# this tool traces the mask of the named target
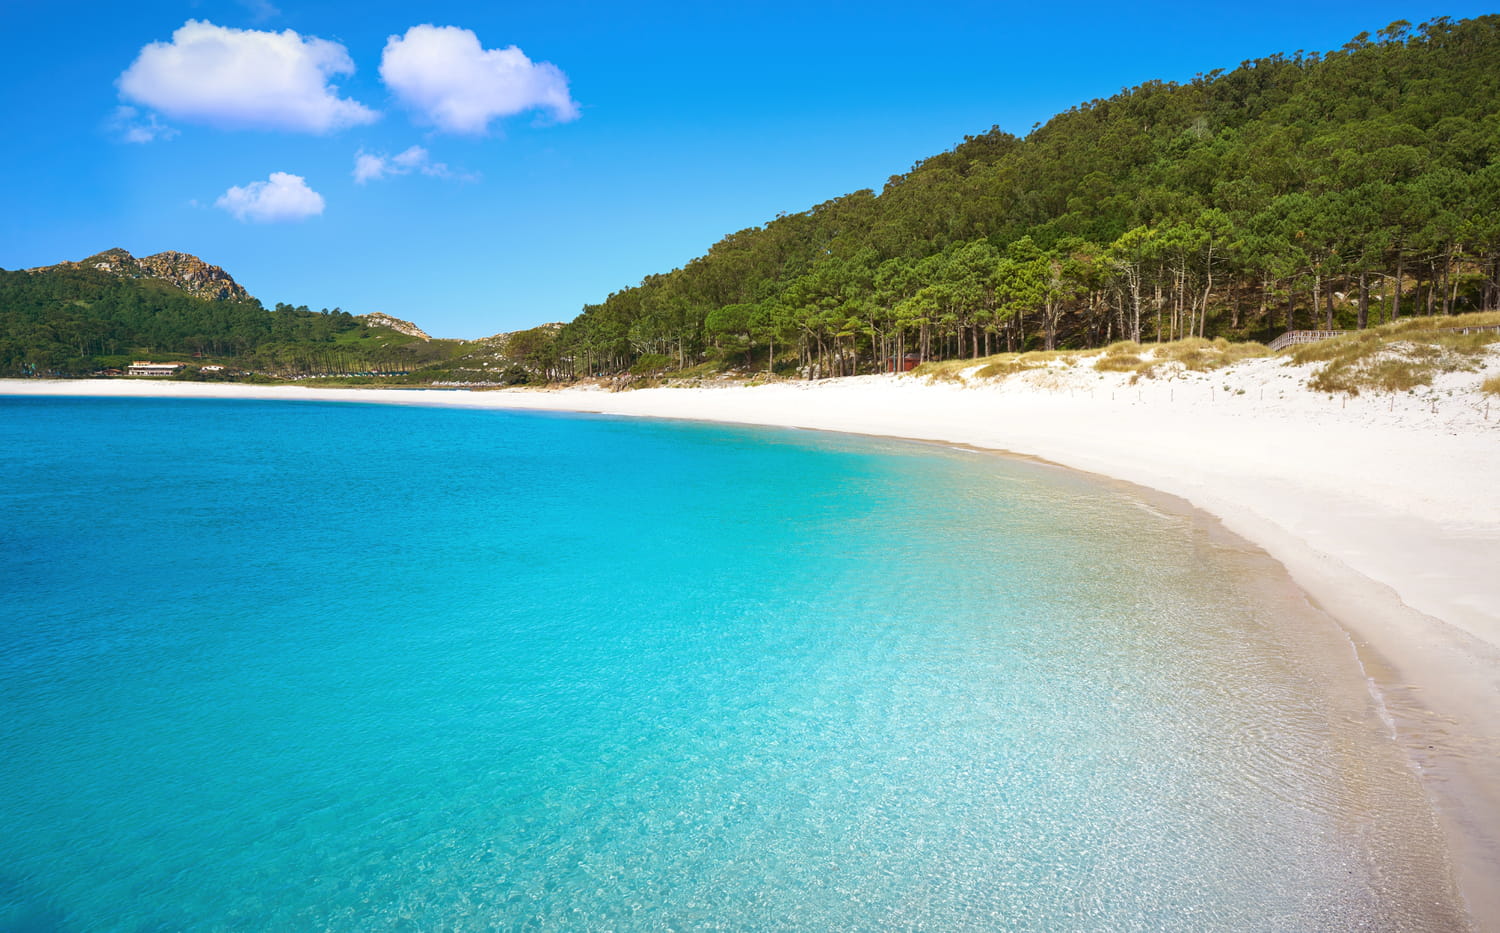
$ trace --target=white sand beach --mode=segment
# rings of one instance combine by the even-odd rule
[[[866,376],[824,381],[610,391],[600,388],[486,391],[328,389],[223,385],[146,380],[3,381],[0,394],[286,399],[573,411],[817,429],[958,444],[1034,457],[1157,490],[1217,516],[1228,530],[1258,545],[1283,564],[1309,598],[1343,625],[1414,764],[1420,770],[1451,836],[1462,889],[1481,928],[1500,929],[1500,897],[1492,889],[1500,870],[1500,687],[1500,399],[1479,394],[1483,374],[1455,373],[1413,393],[1329,397],[1304,388],[1309,371],[1273,358],[1251,360],[1211,373],[1184,372],[1130,384],[1125,374],[1096,372],[1086,364],[1033,371],[1002,382],[933,382],[909,376]]]

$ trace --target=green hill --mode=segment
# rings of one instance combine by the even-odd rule
[[[455,353],[458,341],[433,341],[386,326],[374,326],[339,309],[318,311],[281,304],[268,311],[221,270],[185,254],[167,253],[137,261],[123,250],[111,250],[83,261],[27,271],[0,272],[0,376],[83,375],[128,365],[132,360],[192,361],[183,371],[185,376],[203,376],[200,365],[223,365],[226,379],[245,372],[284,377],[310,374],[412,370]]]
[[[610,295],[563,328],[551,353],[562,368],[580,374],[626,370],[645,358],[681,370],[703,363],[824,375],[876,370],[906,353],[935,360],[1033,348],[1098,346],[1118,339],[1161,340],[1195,336],[1263,339],[1287,329],[1360,327],[1397,316],[1453,313],[1500,306],[1500,15],[1470,20],[1396,23],[1326,53],[1276,55],[1199,76],[1187,84],[1152,82],[1077,106],[1020,138],[993,128],[890,179],[881,192],[861,190],[724,237],[697,260]]]

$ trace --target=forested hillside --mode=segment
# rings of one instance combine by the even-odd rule
[[[128,364],[132,359],[195,359],[233,364],[237,368],[280,375],[379,369],[411,369],[442,356],[451,350],[384,327],[370,327],[340,309],[318,312],[282,304],[268,311],[256,299],[218,300],[196,297],[166,282],[145,278],[124,278],[73,263],[41,270],[0,272],[0,376],[79,375]]]
[[[1074,107],[1021,139],[994,128],[889,179],[881,192],[862,190],[727,236],[685,267],[657,275],[591,306],[528,356],[535,367],[576,375],[645,368],[680,369],[705,361],[826,375],[876,370],[909,352],[926,359],[964,357],[1011,349],[1097,346],[1117,339],[1163,340],[1192,335],[1264,338],[1288,328],[1364,327],[1369,321],[1497,307],[1500,289],[1500,15],[1464,21],[1398,22],[1328,53],[1277,55],[1200,76],[1188,84],[1153,82]]]

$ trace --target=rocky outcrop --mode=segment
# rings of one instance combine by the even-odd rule
[[[496,348],[503,350],[509,347],[516,335],[537,331],[554,336],[566,325],[560,322],[551,322],[538,325],[525,331],[507,332],[502,332],[488,337],[480,338],[475,342],[487,347]]]
[[[161,280],[199,298],[211,300],[247,300],[251,298],[247,291],[220,267],[207,263],[193,255],[176,251],[166,251],[139,258],[120,248],[113,248],[76,262],[67,261],[51,266],[33,268],[30,272],[43,272],[60,269],[89,269],[125,278]],[[365,325],[387,329],[426,341],[433,339],[414,323],[377,312],[356,317]]]
[[[77,262],[66,262],[29,271],[46,271],[50,269],[87,268],[126,278],[148,278],[164,281],[196,297],[211,300],[246,300],[250,298],[248,292],[220,267],[209,264],[192,255],[175,251],[166,251],[137,259],[124,249],[113,248]]]
[[[378,312],[367,314],[355,317],[369,327],[380,327],[389,329],[408,336],[416,337],[424,341],[430,341],[432,337],[413,323]]]

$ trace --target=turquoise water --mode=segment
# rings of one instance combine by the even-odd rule
[[[1265,584],[1270,568],[1199,521],[1048,466],[932,447],[794,432],[512,413],[305,403],[0,398],[0,929],[727,929],[1310,930],[1450,928],[1456,922],[1431,816],[1343,651],[1285,588]]]

